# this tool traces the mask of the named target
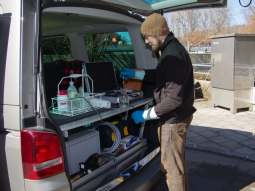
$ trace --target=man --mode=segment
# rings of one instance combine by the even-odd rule
[[[154,82],[156,84],[156,88],[154,91],[154,97],[156,101],[156,106],[144,111],[136,111],[131,116],[136,124],[148,120],[155,119],[159,119],[158,136],[161,148],[161,166],[162,172],[166,175],[166,179],[169,190],[174,191],[188,191],[188,183],[185,153],[185,146],[186,134],[192,120],[193,114],[196,110],[193,106],[194,100],[194,93],[193,70],[190,58],[186,50],[185,49],[169,30],[166,20],[162,15],[154,13],[148,17],[143,23],[141,27],[141,32],[145,38],[145,42],[152,46],[152,52],[159,54],[158,64],[155,71],[134,71],[126,68],[121,71],[120,77],[138,79],[150,82]]]

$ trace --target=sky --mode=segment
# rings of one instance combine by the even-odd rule
[[[249,8],[244,8],[239,4],[239,0],[228,0],[228,7],[230,7],[232,15],[234,19],[233,23],[232,24],[232,25],[236,25],[243,24],[246,22],[244,17],[242,13],[242,11],[245,11]],[[248,0],[243,0],[240,2],[248,3]],[[254,5],[255,2],[253,1],[251,5]]]

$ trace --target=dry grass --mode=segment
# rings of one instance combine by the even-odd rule
[[[206,81],[210,81],[211,80],[211,76],[209,74],[208,76],[205,74],[194,74],[194,78],[198,80],[205,80],[206,76],[207,76],[207,77]]]

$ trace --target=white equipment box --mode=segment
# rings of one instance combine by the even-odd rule
[[[83,131],[75,134],[69,135],[68,140],[66,143],[66,148],[68,163],[70,174],[71,175],[79,171],[80,170],[79,163],[85,162],[92,154],[96,153],[101,154],[100,147],[99,131],[93,130],[88,129],[88,130]]]

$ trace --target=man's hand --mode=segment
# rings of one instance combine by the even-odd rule
[[[123,69],[120,73],[120,77],[121,79],[123,75],[124,77],[124,79],[127,80],[129,78],[134,79],[143,80],[143,79],[145,75],[145,71],[144,70],[134,71],[136,70],[131,70],[127,68]]]
[[[120,73],[120,77],[121,79],[123,75],[124,77],[124,79],[127,80],[129,78],[134,79],[135,75],[135,71],[133,70],[131,70],[127,68],[123,69]]]
[[[132,113],[131,117],[134,121],[136,124],[149,120],[159,119],[159,118],[155,112],[154,107],[151,107],[153,108],[149,108],[148,110],[142,111],[138,111],[140,110],[133,112],[135,113]]]
[[[131,117],[134,121],[136,124],[146,121],[146,120],[143,116],[144,111],[138,111],[140,110],[133,112],[131,116]]]

